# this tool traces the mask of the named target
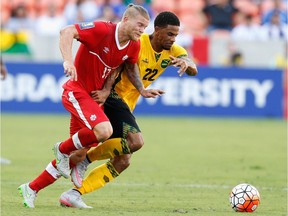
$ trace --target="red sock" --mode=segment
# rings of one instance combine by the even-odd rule
[[[48,186],[56,181],[58,179],[56,179],[45,169],[41,174],[32,181],[31,181],[29,185],[32,190],[36,191],[36,193],[42,189]],[[56,167],[56,160],[53,160],[52,163],[53,166]]]
[[[32,190],[36,191],[36,193],[42,189],[48,186],[56,181],[58,179],[56,179],[45,169],[40,175],[31,182],[30,183],[29,185]],[[57,169],[56,165],[56,161],[55,159],[51,162],[53,166],[53,167]],[[71,160],[70,162],[70,168],[76,167],[75,166],[75,165]]]
[[[69,154],[73,151],[88,146],[94,143],[98,143],[98,141],[93,131],[87,128],[83,128],[80,130],[70,138],[65,141],[61,143],[59,148],[62,153],[70,155]]]

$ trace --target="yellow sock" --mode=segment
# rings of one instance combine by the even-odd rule
[[[115,169],[113,165],[109,162],[106,163],[101,165],[92,170],[87,177],[83,180],[82,185],[82,187],[78,188],[75,187],[82,195],[93,191],[103,187],[114,179],[119,175],[117,171]]]
[[[90,161],[92,162],[96,160],[100,160],[113,158],[116,156],[122,155],[125,154],[130,154],[130,150],[128,146],[127,140],[123,138],[112,138],[114,139],[109,139],[104,142],[96,147],[97,148],[91,148],[87,153],[87,155]]]

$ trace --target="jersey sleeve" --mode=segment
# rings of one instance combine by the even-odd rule
[[[187,57],[188,55],[187,51],[181,46],[177,44],[174,44],[173,47],[172,52],[171,54],[175,57],[179,57],[177,58],[185,56]]]
[[[106,26],[105,22],[99,22],[95,21],[97,22],[87,22],[76,24],[75,25],[79,35],[79,41],[83,44],[89,48],[92,48],[97,46],[100,41],[104,38],[108,31],[107,24]]]
[[[129,63],[133,64],[137,63],[140,50],[140,41],[136,41],[138,42],[133,42],[133,44],[129,49],[129,53],[130,51],[129,57],[126,61]]]

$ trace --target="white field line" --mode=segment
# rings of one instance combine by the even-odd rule
[[[137,183],[133,182],[121,183],[115,181],[107,185],[112,186],[119,187],[146,187],[155,188],[159,187],[172,188],[195,188],[202,189],[200,188],[207,189],[232,189],[235,185],[234,186],[230,185],[218,185],[198,184],[169,184],[149,183]],[[282,187],[255,187],[260,190],[273,191],[288,191],[288,188]],[[69,180],[65,181],[64,178],[60,178],[63,180],[58,179],[61,181],[56,181],[54,184],[67,186],[68,185],[72,186],[73,185],[71,181]],[[19,182],[10,181],[8,182],[3,183],[5,184],[15,184],[19,184]],[[2,180],[0,184],[3,184]]]
[[[140,183],[136,183],[132,182],[122,183],[113,182],[110,184],[108,185],[119,187],[117,186],[124,187],[149,187],[151,188],[156,187],[175,188],[190,188],[217,189],[231,189],[235,186],[229,185],[218,185],[198,184],[158,184]],[[288,191],[288,188],[270,187],[256,187],[260,190],[275,191]],[[67,185],[71,185],[71,183],[70,181],[64,182],[66,181],[61,181],[60,184]]]

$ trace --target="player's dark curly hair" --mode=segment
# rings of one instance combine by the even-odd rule
[[[160,27],[164,28],[168,25],[180,26],[180,22],[178,17],[173,13],[168,11],[164,11],[164,12],[159,13],[155,19],[154,23],[154,27]]]

